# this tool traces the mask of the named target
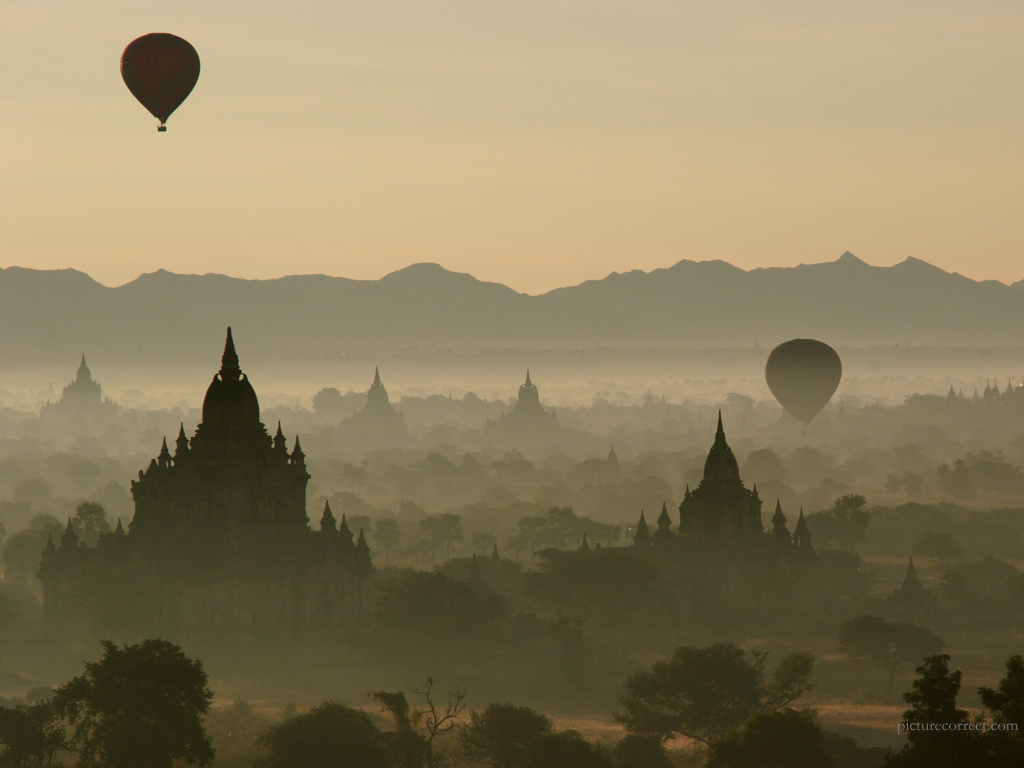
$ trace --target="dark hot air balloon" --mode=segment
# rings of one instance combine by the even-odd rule
[[[173,111],[184,101],[196,84],[200,70],[200,60],[194,47],[183,39],[169,33],[153,33],[137,38],[126,47],[121,58],[121,74],[129,90],[160,122],[158,131],[166,131],[165,122]]]
[[[770,354],[765,365],[765,378],[773,394],[785,410],[806,426],[827,404],[839,385],[842,375],[842,365],[838,354],[828,345],[820,341],[809,339],[793,339],[777,346]]]

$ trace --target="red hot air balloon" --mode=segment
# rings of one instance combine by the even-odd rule
[[[773,394],[786,411],[807,426],[829,401],[839,385],[842,375],[841,359],[832,347],[820,341],[809,339],[795,339],[779,345],[770,354],[765,365],[765,378]]]
[[[184,101],[196,84],[200,70],[200,60],[194,47],[183,39],[169,33],[155,33],[142,36],[131,42],[122,53],[120,68],[125,84],[138,101],[160,121],[158,132],[166,131],[165,122],[173,111]]]

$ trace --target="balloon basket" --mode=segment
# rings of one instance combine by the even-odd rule
[[[161,125],[157,127],[158,132],[166,132],[167,129],[165,125]]]

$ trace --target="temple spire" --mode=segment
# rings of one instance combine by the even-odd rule
[[[726,440],[723,426],[721,409],[719,410],[718,417],[718,421],[716,434],[716,438],[715,440],[716,444],[721,443],[725,443],[725,439]]]
[[[73,549],[77,547],[79,539],[74,529],[71,518],[69,517],[65,530],[61,538],[61,542],[60,551],[64,551]]]
[[[811,534],[805,519],[803,510],[801,506],[797,523],[793,535],[793,541],[797,548],[810,552],[811,548],[811,541],[810,543]]]
[[[529,369],[528,369],[526,373],[526,378],[525,382],[527,385],[531,384],[530,374]]]
[[[221,373],[233,373],[237,375],[240,373],[239,360],[234,345],[231,327],[227,327],[227,333],[224,352],[222,358],[222,364]]]
[[[381,383],[379,373],[379,367],[375,365],[375,372],[373,384],[379,384]]]
[[[183,422],[181,422],[179,428],[179,433],[176,439],[176,450],[174,455],[175,461],[177,461],[189,452],[189,442],[183,428]]]
[[[295,442],[293,450],[291,454],[291,463],[304,466],[304,454],[301,448],[298,434],[295,439]]]
[[[336,525],[336,521],[330,508],[329,501],[328,499],[325,503],[324,511],[320,523],[320,530],[323,532],[329,532],[333,533],[337,530]]]
[[[634,534],[634,546],[644,547],[652,545],[652,538],[645,517],[645,513],[641,509],[641,515]]]
[[[341,537],[341,542],[344,547],[353,547],[353,535],[350,528],[347,523],[346,514],[343,513],[342,519],[339,525],[338,530]]]
[[[922,589],[921,583],[917,575],[912,556],[909,559],[908,565],[902,585],[903,590]]]
[[[773,525],[773,533],[777,535],[789,538],[788,531],[786,527],[786,518],[782,510],[780,501],[778,498],[777,501],[775,511],[771,521]]]
[[[79,368],[76,374],[76,380],[88,381],[91,380],[91,373],[87,365],[84,352],[83,352]]]
[[[168,448],[166,437],[164,436],[161,449],[158,458],[158,462],[160,466],[169,466],[171,462],[171,455]]]
[[[667,505],[664,501],[661,513],[657,521],[659,531],[667,533],[670,532],[671,526],[671,519],[667,509]]]

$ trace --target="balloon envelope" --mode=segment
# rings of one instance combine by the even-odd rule
[[[163,123],[191,92],[197,81],[200,70],[199,56],[193,46],[183,39],[168,33],[153,33],[137,38],[126,47],[121,58],[121,74],[129,90],[161,123],[159,130],[164,130]]]
[[[773,394],[786,411],[807,426],[829,401],[839,385],[842,375],[842,365],[838,354],[828,345],[820,341],[809,339],[795,339],[779,345],[770,354],[765,365],[765,378]]]

